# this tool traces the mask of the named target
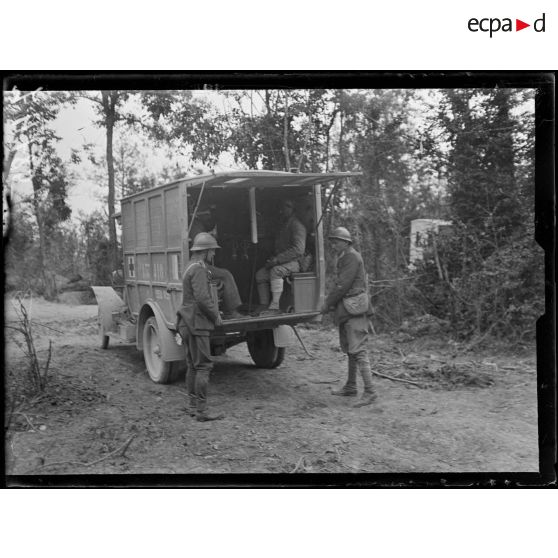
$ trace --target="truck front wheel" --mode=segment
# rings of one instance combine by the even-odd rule
[[[274,343],[273,330],[266,329],[261,331],[250,331],[247,335],[247,344],[249,352],[256,366],[260,368],[276,368],[283,362],[285,355],[285,347],[276,347]]]
[[[143,330],[143,351],[144,359],[149,377],[156,383],[160,383],[164,384],[169,382],[171,374],[172,362],[167,362],[162,359],[162,343],[157,322],[155,317],[152,316],[146,320]]]

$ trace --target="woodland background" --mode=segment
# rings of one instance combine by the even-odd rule
[[[119,267],[120,251],[113,215],[122,196],[190,174],[206,172],[227,162],[231,168],[303,171],[361,171],[363,176],[334,191],[324,213],[325,234],[335,225],[349,227],[366,262],[376,314],[373,322],[379,331],[403,330],[410,321],[433,320],[455,339],[484,343],[496,338],[512,346],[532,343],[536,320],[544,311],[544,254],[534,239],[535,89],[456,88],[450,89],[276,89],[219,91],[210,98],[197,91],[138,91],[124,90],[45,92],[4,91],[4,192],[11,214],[5,236],[5,291],[29,291],[53,300],[67,284],[111,284],[111,271]],[[91,124],[103,132],[103,156],[90,144],[75,145],[69,157],[61,157],[54,122],[61,113],[84,101],[92,104],[96,115]],[[453,225],[430,239],[422,264],[409,268],[410,222],[418,218],[444,219]],[[104,187],[104,210],[72,215],[67,194],[86,176]],[[146,156],[157,150],[166,152],[166,164],[155,173]],[[15,186],[23,180],[31,181],[31,194],[21,195]],[[332,188],[323,191],[325,206]]]

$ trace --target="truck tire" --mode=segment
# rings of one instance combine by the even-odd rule
[[[260,368],[276,368],[283,362],[285,355],[285,347],[276,347],[274,343],[273,330],[266,329],[261,331],[250,331],[247,335],[247,344],[249,352],[256,366]]]
[[[172,363],[162,360],[162,354],[161,343],[158,325],[155,317],[151,316],[145,322],[142,334],[143,342],[143,354],[148,374],[152,381],[163,384],[168,383],[171,375]]]

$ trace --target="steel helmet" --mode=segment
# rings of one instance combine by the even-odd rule
[[[196,251],[201,251],[220,248],[214,236],[209,233],[205,232],[201,232],[195,236],[193,244],[190,250],[193,252]]]
[[[344,227],[336,227],[329,236],[328,238],[331,239],[337,239],[352,243],[352,240],[350,232]]]

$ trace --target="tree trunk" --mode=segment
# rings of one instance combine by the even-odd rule
[[[338,143],[339,163],[339,171],[345,171],[344,150],[344,119],[345,115],[344,108],[344,93],[342,89],[340,92],[339,108],[340,118],[339,139]]]
[[[109,225],[109,245],[111,264],[111,270],[117,269],[118,265],[118,251],[116,233],[116,226],[114,217],[115,209],[115,175],[113,153],[113,139],[114,127],[116,119],[115,110],[118,95],[118,91],[102,91],[102,100],[105,117],[106,135],[106,153],[108,177],[108,203]]]
[[[41,207],[41,201],[40,197],[42,184],[40,182],[40,178],[36,176],[36,170],[33,159],[33,143],[28,138],[28,145],[29,163],[33,193],[32,203],[33,211],[37,224],[39,239],[39,259],[40,273],[43,280],[45,298],[50,299],[54,298],[53,285],[46,267],[48,261],[47,252],[47,243],[43,218]]]
[[[125,169],[125,154],[123,145],[121,145],[120,148],[120,156],[121,174],[120,193],[121,197],[125,197],[125,180],[126,176]]]
[[[5,158],[3,168],[3,177],[2,175],[3,184],[5,185],[7,184],[8,178],[11,168],[11,166],[17,152],[15,149],[13,150],[8,152],[7,158],[6,156]]]
[[[326,163],[326,172],[329,172],[330,166],[330,152],[331,134],[331,130],[335,122],[336,117],[338,112],[338,108],[335,108],[332,113],[331,118],[326,129],[326,151],[325,155]]]
[[[283,150],[284,148],[285,166],[285,170],[289,173],[291,169],[289,151],[288,136],[288,111],[289,107],[288,105],[289,99],[289,95],[287,91],[285,91],[285,107],[283,127],[284,143]]]

